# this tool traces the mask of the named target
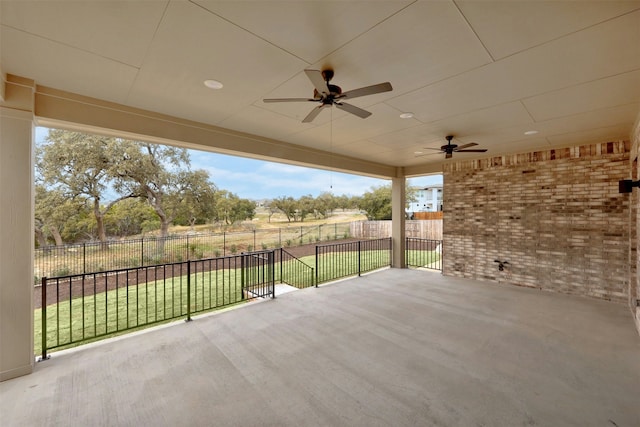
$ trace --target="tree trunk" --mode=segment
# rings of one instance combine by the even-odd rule
[[[58,246],[63,246],[64,244],[63,240],[57,227],[51,227],[50,230],[53,237],[55,241],[55,245]]]
[[[96,220],[97,234],[98,239],[100,242],[100,249],[108,249],[107,238],[104,223],[104,215],[100,209],[100,199],[95,197],[94,202],[94,215]]]
[[[40,228],[37,227],[33,230],[35,230],[35,236],[38,243],[39,247],[42,247],[47,246],[47,241],[46,237],[44,233]]]

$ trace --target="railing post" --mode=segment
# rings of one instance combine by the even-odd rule
[[[410,267],[411,266],[409,256],[409,237],[406,237],[405,235],[405,263],[407,267]],[[393,255],[391,253],[391,259]]]
[[[241,259],[241,299],[244,300],[245,298],[245,256],[246,255],[242,254],[240,255]]]
[[[256,244],[256,231],[254,228],[253,233],[253,250],[256,251],[258,250]]]
[[[282,283],[284,282],[283,277],[283,260],[284,252],[282,247],[280,247],[280,282]]]
[[[223,231],[223,256],[227,255],[226,254],[226,233],[227,232]]]
[[[86,242],[83,242],[83,274],[86,274]]]
[[[358,256],[358,275],[360,278],[361,274],[361,242],[362,241],[358,240],[357,244],[358,252],[357,250]]]
[[[142,237],[141,240],[141,266],[144,266],[144,237]]]
[[[315,250],[316,254],[315,259],[315,266],[316,264],[315,273],[315,285],[316,289],[318,287],[319,275],[319,248],[316,244]]]
[[[191,317],[191,261],[187,259],[187,317],[186,321],[188,322],[192,320]]]
[[[272,299],[276,299],[275,290],[275,250],[274,250],[269,253],[270,260],[269,265],[271,269],[271,287]]]
[[[282,247],[282,238],[281,234],[282,232],[282,228],[280,227],[278,228],[279,234],[279,246]]]
[[[41,334],[42,350],[41,361],[48,359],[47,350],[47,277],[42,277],[41,282]]]

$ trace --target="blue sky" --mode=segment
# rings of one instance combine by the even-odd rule
[[[389,184],[386,180],[277,163],[193,150],[189,150],[192,169],[203,169],[209,172],[211,179],[219,189],[223,189],[235,193],[240,197],[256,200],[272,198],[283,196],[291,196],[295,198],[308,194],[316,196],[325,191],[338,195],[345,194],[349,196],[362,195],[373,187]],[[442,175],[437,175],[409,179],[412,186],[426,186],[442,182]],[[41,141],[47,136],[47,128],[36,128],[36,140]]]

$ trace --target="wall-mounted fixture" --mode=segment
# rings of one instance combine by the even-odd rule
[[[626,180],[620,180],[619,183],[619,193],[628,193],[632,192],[632,188],[635,187],[640,187],[640,181]]]
[[[494,260],[494,262],[498,263],[498,267],[499,271],[504,271],[505,266],[509,264],[509,262],[508,261]]]

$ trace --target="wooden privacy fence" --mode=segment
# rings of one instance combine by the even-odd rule
[[[442,219],[436,219],[432,220],[405,220],[405,227],[406,237],[427,239],[434,240],[442,240]],[[351,237],[362,239],[371,239],[386,238],[391,236],[391,221],[364,221],[352,222],[350,225],[350,233]]]
[[[442,211],[439,211],[435,212],[413,212],[412,214],[412,218],[410,219],[417,220],[442,220],[443,218],[443,213]]]

